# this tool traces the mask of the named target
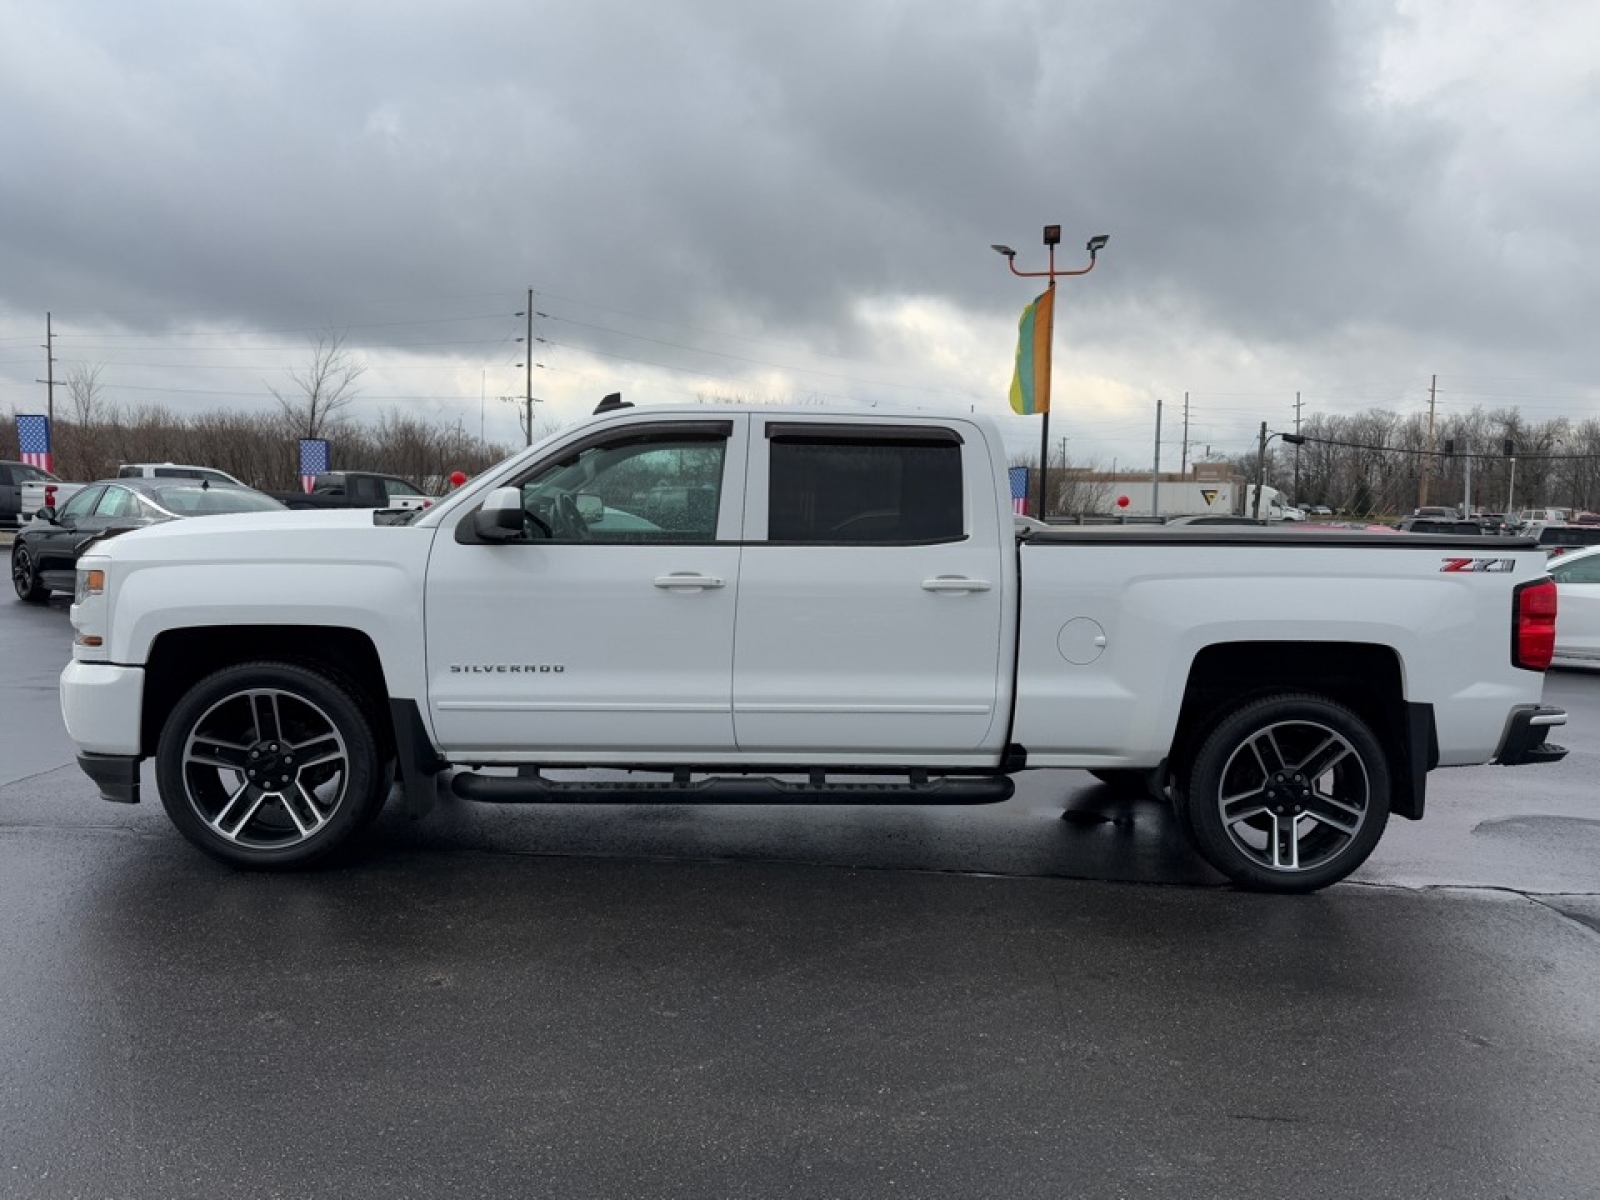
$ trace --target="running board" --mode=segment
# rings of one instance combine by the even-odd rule
[[[460,799],[495,803],[836,804],[972,805],[1004,802],[1012,796],[1015,783],[1004,775],[920,778],[905,783],[828,781],[820,772],[803,781],[783,780],[769,776],[735,777],[709,777],[693,781],[684,776],[653,782],[583,781],[554,781],[527,769],[515,777],[460,773],[451,778],[451,790]]]

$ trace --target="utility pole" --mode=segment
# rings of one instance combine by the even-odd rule
[[[1292,488],[1294,500],[1297,505],[1301,503],[1300,486],[1300,451],[1297,445],[1294,454],[1292,481]],[[1295,417],[1294,431],[1298,435],[1300,431],[1302,418],[1301,414],[1302,406],[1301,393],[1297,390],[1294,403]]]
[[[47,310],[47,340],[42,348],[46,349],[47,372],[44,380],[35,379],[37,383],[45,383],[47,390],[47,420],[53,446],[55,440],[55,430],[53,418],[53,408],[54,388],[57,384],[53,377],[53,367],[56,359],[53,353],[53,336],[52,315]]]
[[[531,374],[533,367],[533,338],[532,329],[535,312],[532,306],[533,291],[530,287],[527,292],[527,301],[525,311],[514,315],[522,315],[526,317],[526,336],[520,340],[525,344],[525,363],[520,365],[525,366],[525,392],[522,402],[525,407],[524,426],[527,446],[531,446],[533,442],[533,405],[536,401],[531,388]]]
[[[1427,433],[1427,453],[1421,473],[1417,508],[1427,506],[1429,495],[1429,478],[1434,466],[1434,429],[1437,374],[1431,377],[1429,393],[1429,407]]]
[[[1267,422],[1263,421],[1260,427],[1258,455],[1258,463],[1257,484],[1255,492],[1252,516],[1259,520],[1260,515],[1261,499],[1266,468],[1265,461],[1267,438]]]
[[[1184,395],[1183,418],[1183,433],[1180,466],[1180,474],[1187,476],[1187,466],[1189,419],[1189,392],[1185,391]]]
[[[1152,479],[1152,506],[1151,515],[1157,518],[1160,514],[1159,498],[1162,401],[1158,395],[1157,401]]]

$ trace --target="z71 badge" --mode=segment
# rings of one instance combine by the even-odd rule
[[[1509,558],[1448,558],[1443,560],[1440,572],[1507,573],[1514,571],[1516,560]]]

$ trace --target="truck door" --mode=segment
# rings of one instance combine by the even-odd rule
[[[515,481],[522,492],[527,535],[509,543],[481,543],[471,532],[471,513],[439,530],[429,564],[425,593],[430,712],[439,741],[450,753],[477,750],[514,757],[600,761],[611,748],[630,760],[690,761],[733,750],[731,691],[734,608],[741,552],[738,542],[747,417],[715,420],[666,418],[603,426],[549,453]]]
[[[761,756],[837,752],[845,762],[867,762],[866,756],[965,754],[1003,744],[1008,722],[998,718],[1003,637],[1011,628],[1007,557],[1014,554],[1009,513],[1003,528],[993,468],[979,434],[958,422],[805,422],[755,417],[752,421],[746,527],[734,648],[734,728],[740,751]]]

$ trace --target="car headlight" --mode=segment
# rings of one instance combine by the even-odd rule
[[[85,661],[100,661],[106,653],[105,640],[107,617],[107,570],[102,566],[86,565],[81,560],[75,575],[74,599],[70,612],[70,621],[74,629],[73,658]]]
[[[104,594],[105,586],[105,571],[100,568],[89,568],[79,567],[76,573],[76,581],[74,603],[82,603],[91,596],[100,596]]]

